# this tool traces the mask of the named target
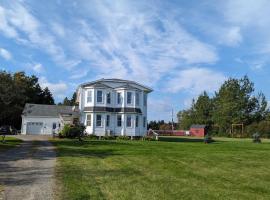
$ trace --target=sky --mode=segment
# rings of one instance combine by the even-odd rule
[[[9,72],[24,71],[29,75],[37,75],[42,87],[48,87],[52,92],[56,102],[62,101],[65,96],[70,97],[78,85],[85,82],[103,78],[120,78],[135,81],[153,88],[148,100],[148,120],[170,120],[172,108],[175,113],[190,106],[192,100],[204,91],[213,94],[228,77],[239,78],[247,75],[255,84],[256,92],[263,92],[270,100],[270,70],[268,66],[270,62],[270,0],[228,0],[224,1],[212,0],[197,1],[172,0],[138,1],[124,0],[46,0],[41,1],[31,0],[0,0],[0,70],[5,70]]]

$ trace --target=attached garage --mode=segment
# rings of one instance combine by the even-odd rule
[[[43,133],[43,123],[41,122],[27,122],[26,130],[26,134],[28,134],[35,135],[35,134],[39,135]]]
[[[68,116],[72,119],[73,116],[77,116],[78,114],[77,110],[75,110],[73,106],[64,106],[52,105],[30,104],[26,104],[22,114],[22,119],[21,134],[38,135],[51,135],[54,133],[58,133],[64,125],[65,123],[65,119],[63,119],[63,116]]]

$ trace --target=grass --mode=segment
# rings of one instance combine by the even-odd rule
[[[253,144],[251,140],[243,139],[226,139],[222,138],[216,139],[216,142],[209,144],[204,144],[201,139],[195,138],[194,139],[177,137],[173,138],[162,137],[159,141],[86,141],[81,144],[74,140],[62,139],[53,141],[57,148],[58,159],[57,166],[57,175],[61,199],[157,199],[269,199],[270,193],[270,145],[269,140],[264,140],[262,144]]]
[[[7,150],[11,148],[13,148],[20,144],[22,141],[19,139],[12,137],[7,137],[6,136],[5,141],[6,142],[2,143],[2,136],[0,136],[0,154],[3,151]]]

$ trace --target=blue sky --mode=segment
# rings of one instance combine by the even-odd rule
[[[38,76],[42,87],[48,86],[52,92],[57,102],[72,94],[80,83],[101,78],[120,78],[132,80],[148,85],[154,89],[149,98],[149,119],[170,119],[171,107],[176,111],[189,107],[192,98],[196,98],[203,90],[213,93],[227,77],[240,77],[247,75],[255,82],[256,92],[262,91],[270,100],[269,82],[270,70],[268,66],[270,62],[270,0],[257,0],[197,1],[193,0],[185,1],[124,1],[80,0],[76,1],[52,0],[45,1],[25,0],[16,1],[10,0],[0,0],[0,68],[12,72],[21,71]]]

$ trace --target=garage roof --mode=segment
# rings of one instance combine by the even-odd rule
[[[32,104],[26,103],[22,115],[27,116],[53,116],[57,117],[61,114],[77,114],[78,112],[78,107],[70,106],[51,105],[36,104]]]

